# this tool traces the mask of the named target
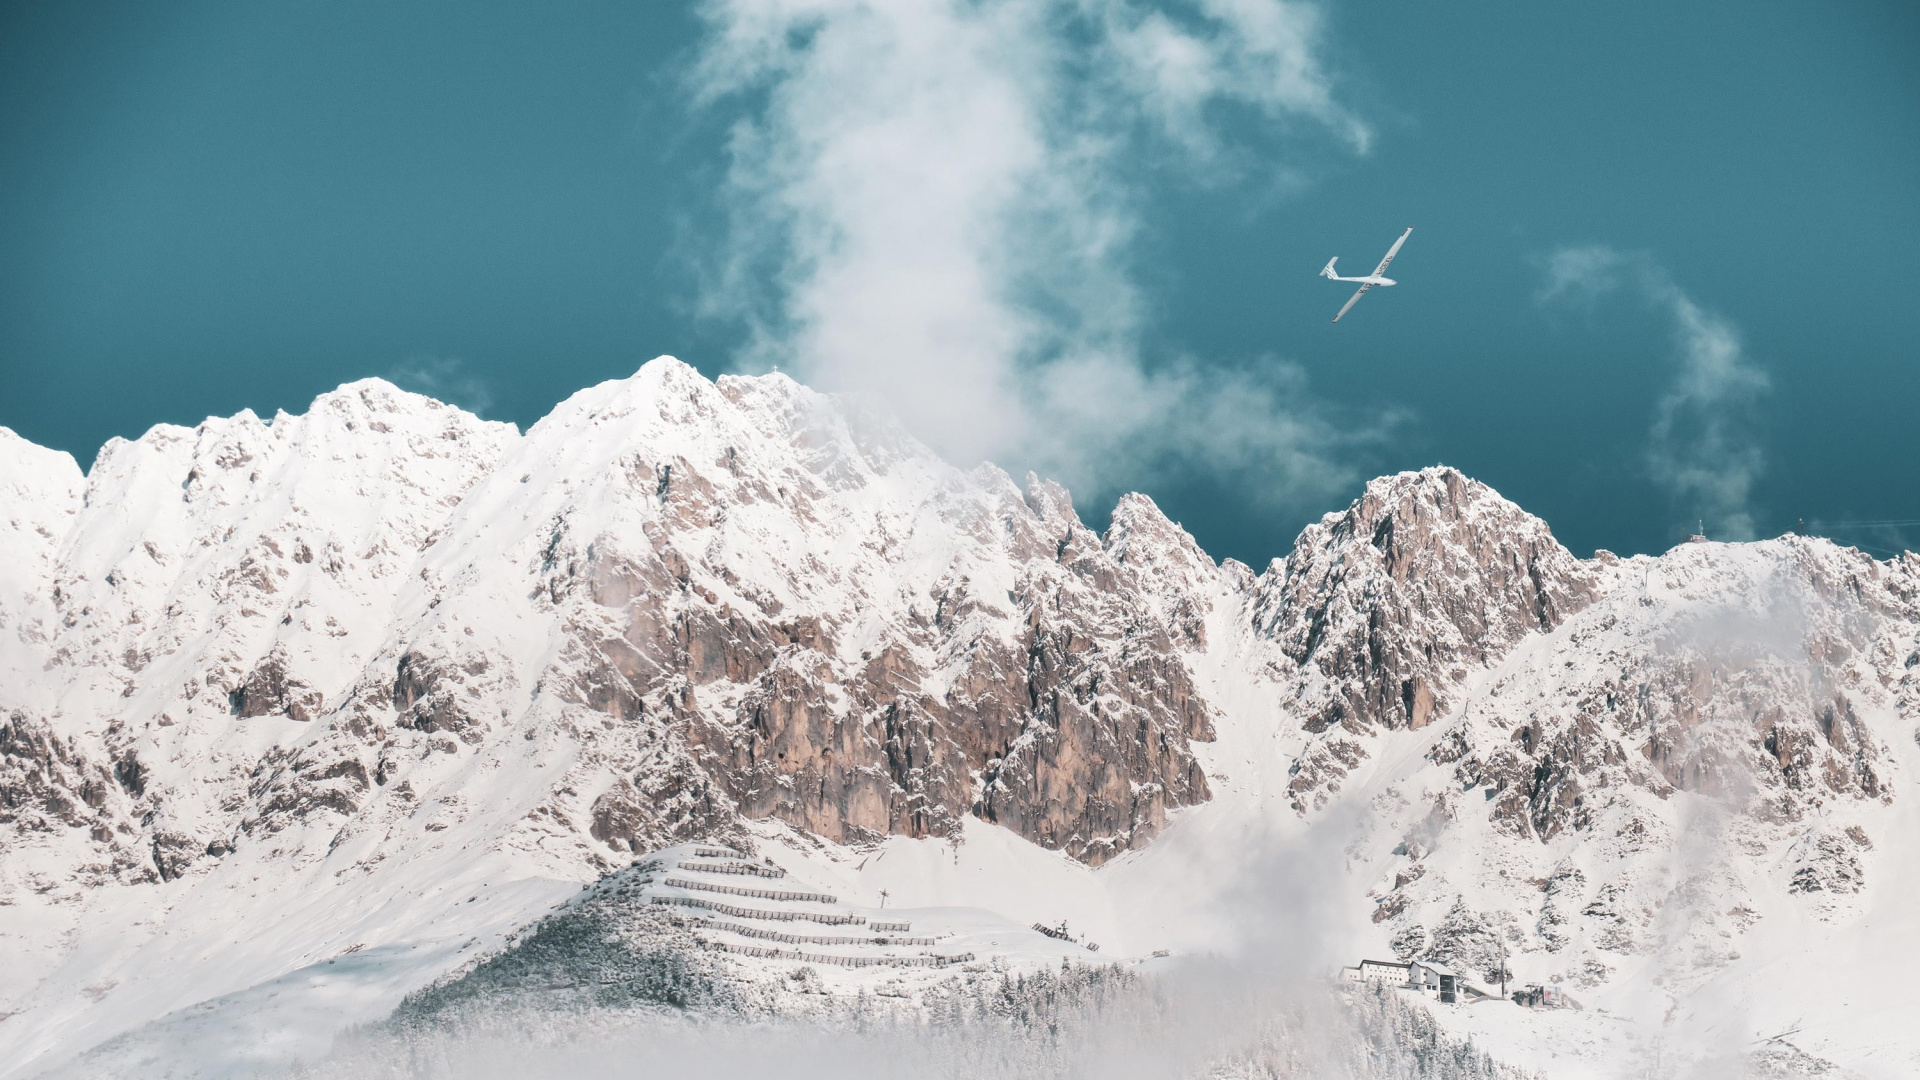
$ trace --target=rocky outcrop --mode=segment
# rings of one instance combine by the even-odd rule
[[[1274,561],[1249,602],[1254,633],[1274,643],[1290,668],[1279,675],[1287,703],[1316,741],[1302,759],[1292,788],[1297,807],[1319,806],[1366,753],[1364,737],[1379,729],[1423,728],[1458,703],[1458,689],[1470,675],[1503,658],[1525,635],[1550,631],[1594,597],[1594,571],[1563,549],[1543,523],[1456,470],[1439,467],[1374,480],[1354,505],[1303,530],[1286,562]]]
[[[315,718],[322,710],[324,699],[320,691],[304,683],[290,671],[290,660],[284,648],[277,647],[257,665],[240,686],[229,692],[229,703],[235,715],[241,717],[284,715],[295,720],[305,721]]]
[[[160,867],[151,857],[152,840],[137,818],[136,801],[143,791],[143,773],[137,760],[129,757],[111,765],[94,757],[76,740],[62,736],[48,723],[18,710],[0,717],[0,855],[8,863],[8,879],[43,889],[72,885],[92,886],[108,881],[143,883],[155,880]]]
[[[72,740],[62,738],[47,725],[16,711],[0,721],[0,823],[39,833],[63,828],[85,828],[95,832],[110,832],[118,817],[107,809],[119,786],[109,769],[90,759]]]

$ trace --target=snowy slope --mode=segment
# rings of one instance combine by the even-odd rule
[[[485,955],[607,875],[693,840],[739,844],[864,917],[898,909],[1013,966],[1055,962],[1077,949],[1020,927],[1065,924],[1104,959],[1233,951],[1280,980],[1312,980],[1365,954],[1445,961],[1482,983],[1504,954],[1517,981],[1565,984],[1590,1011],[1542,1014],[1500,1004],[1444,1011],[1443,1022],[1555,1075],[1619,1075],[1620,1062],[1740,1056],[1772,1034],[1869,1076],[1910,1073],[1920,1041],[1885,1021],[1920,1004],[1898,978],[1858,979],[1920,958],[1913,894],[1915,724],[1920,723],[1920,559],[1881,562],[1817,539],[1687,545],[1656,558],[1576,560],[1537,518],[1447,468],[1382,478],[1262,572],[1213,561],[1142,495],[1124,498],[1105,537],[1085,529],[1057,485],[944,464],[887,422],[776,376],[709,380],[668,357],[569,399],[524,434],[372,380],[323,395],[304,416],[241,416],[110,443],[91,472],[0,430],[0,671],[0,1076],[33,1075],[119,1037],[106,1061],[155,1073],[185,1060],[216,1075],[323,1052],[333,1030],[384,1015],[403,995]],[[767,940],[722,917],[701,931],[712,948]],[[734,951],[726,962],[777,979],[798,960]],[[827,979],[852,993],[877,974],[849,967]]]
[[[47,642],[54,632],[52,599],[45,585],[53,571],[58,544],[80,509],[84,476],[71,455],[39,447],[0,426],[0,684],[16,688],[11,692],[29,701],[52,686],[37,676],[47,661]]]

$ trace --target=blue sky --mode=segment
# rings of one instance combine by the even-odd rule
[[[106,438],[249,407],[269,415],[350,379],[380,374],[526,425],[572,391],[670,351],[711,374],[781,365],[823,386],[878,391],[944,451],[1064,475],[1096,521],[1119,490],[1145,489],[1216,553],[1262,563],[1374,473],[1446,461],[1547,519],[1575,552],[1662,550],[1702,516],[1717,533],[1773,535],[1797,524],[1920,519],[1920,253],[1920,14],[1909,4],[1324,5],[922,1],[876,14],[853,0],[727,0],[702,5],[536,4],[7,4],[0,17],[0,423],[87,461]],[[1418,227],[1383,289],[1330,326],[1349,289],[1313,276],[1330,255],[1360,271],[1409,223]],[[1835,536],[1879,550],[1916,543],[1920,529],[1832,526]]]

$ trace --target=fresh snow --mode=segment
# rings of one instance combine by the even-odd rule
[[[1015,581],[992,530],[994,506],[1025,497],[998,469],[955,470],[896,432],[776,375],[711,382],[665,357],[631,377],[583,390],[524,433],[370,379],[322,396],[305,416],[237,417],[110,442],[91,471],[0,428],[0,707],[34,715],[105,762],[113,746],[138,745],[179,817],[159,824],[196,842],[227,837],[259,762],[327,739],[323,724],[282,714],[234,718],[223,694],[276,650],[313,694],[314,716],[423,640],[449,655],[506,658],[478,678],[488,700],[521,703],[484,742],[408,731],[404,799],[388,783],[355,819],[306,818],[162,881],[124,883],[94,857],[81,828],[0,837],[0,1079],[58,1070],[239,1075],[323,1054],[338,1030],[384,1016],[405,994],[462,968],[621,866],[685,853],[613,855],[584,835],[577,818],[615,775],[538,686],[566,657],[567,629],[527,596],[528,570],[558,543],[647,534],[654,513],[630,497],[639,461],[729,460],[739,484],[806,494],[804,517],[781,498],[724,506],[691,528],[729,603],[844,613],[843,653],[884,640],[892,602],[964,573],[978,596],[1005,595]],[[1163,614],[1203,596],[1205,643],[1183,655],[1215,713],[1216,740],[1196,746],[1214,798],[1176,813],[1160,837],[1096,870],[973,818],[954,836],[843,847],[769,820],[747,823],[753,853],[862,918],[902,918],[949,949],[1026,966],[1236,952],[1258,956],[1283,980],[1323,979],[1341,964],[1390,956],[1395,925],[1440,926],[1455,905],[1496,919],[1517,982],[1566,983],[1586,1011],[1528,1011],[1506,1002],[1434,1009],[1442,1024],[1506,1059],[1558,1078],[1633,1076],[1664,1063],[1738,1058],[1777,1034],[1866,1078],[1920,1074],[1920,991],[1904,973],[1920,956],[1920,810],[1911,683],[1893,688],[1920,629],[1889,615],[1877,652],[1838,661],[1844,691],[1878,746],[1886,799],[1831,798],[1782,820],[1755,820],[1728,794],[1620,788],[1590,830],[1522,840],[1496,827],[1489,797],[1430,755],[1456,732],[1483,749],[1509,740],[1514,716],[1573,723],[1581,690],[1640,662],[1735,639],[1797,664],[1865,616],[1800,587],[1808,579],[1861,579],[1856,591],[1914,587],[1916,561],[1880,563],[1815,540],[1685,545],[1661,556],[1584,562],[1598,598],[1550,632],[1531,632],[1492,665],[1468,672],[1447,708],[1418,730],[1376,731],[1324,806],[1295,810],[1294,770],[1316,744],[1292,710],[1299,676],[1258,629],[1260,576],[1234,562],[1217,567],[1142,497],[1129,495],[1106,542],[1159,583]],[[1822,838],[1862,829],[1860,892],[1790,888]],[[1546,947],[1541,881],[1568,880],[1563,943]],[[852,989],[902,972],[880,967],[820,969],[833,986]],[[1376,901],[1398,890],[1407,914],[1375,923]],[[1030,930],[1062,923],[1099,953]],[[789,961],[740,955],[729,961],[774,974]],[[1604,890],[1619,917],[1588,916]],[[1413,860],[1423,876],[1396,887]]]

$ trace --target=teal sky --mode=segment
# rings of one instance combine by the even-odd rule
[[[1342,104],[1374,132],[1370,151],[1251,110],[1214,117],[1244,167],[1201,182],[1143,156],[1132,185],[1138,228],[1124,261],[1144,300],[1146,364],[1191,357],[1213,372],[1294,362],[1330,416],[1396,415],[1383,437],[1343,450],[1358,476],[1444,461],[1488,482],[1546,520],[1573,550],[1661,551],[1707,513],[1649,467],[1650,430],[1681,369],[1672,316],[1631,286],[1586,301],[1541,299],[1555,251],[1600,245],[1648,267],[1729,328],[1769,388],[1736,407],[1729,432],[1760,461],[1744,506],[1760,536],[1818,523],[1920,520],[1920,7],[1889,3],[1350,4],[1326,6],[1322,59]],[[0,424],[88,461],[106,438],[244,409],[301,411],[314,395],[355,377],[385,375],[525,426],[573,391],[670,352],[714,375],[731,368],[748,338],[740,320],[701,313],[701,262],[724,245],[728,129],[753,96],[696,106],[685,87],[706,28],[691,4],[47,3],[19,0],[0,8]],[[1258,473],[1176,465],[1138,482],[1212,552],[1259,563],[1284,552],[1300,525],[1352,497],[1358,482],[1311,502],[1248,498]],[[1403,285],[1371,295],[1337,326],[1327,323],[1350,290],[1313,276],[1330,255],[1358,273],[1409,223],[1418,228],[1391,272]],[[1877,552],[1920,543],[1920,528],[1828,525],[1833,535]]]

